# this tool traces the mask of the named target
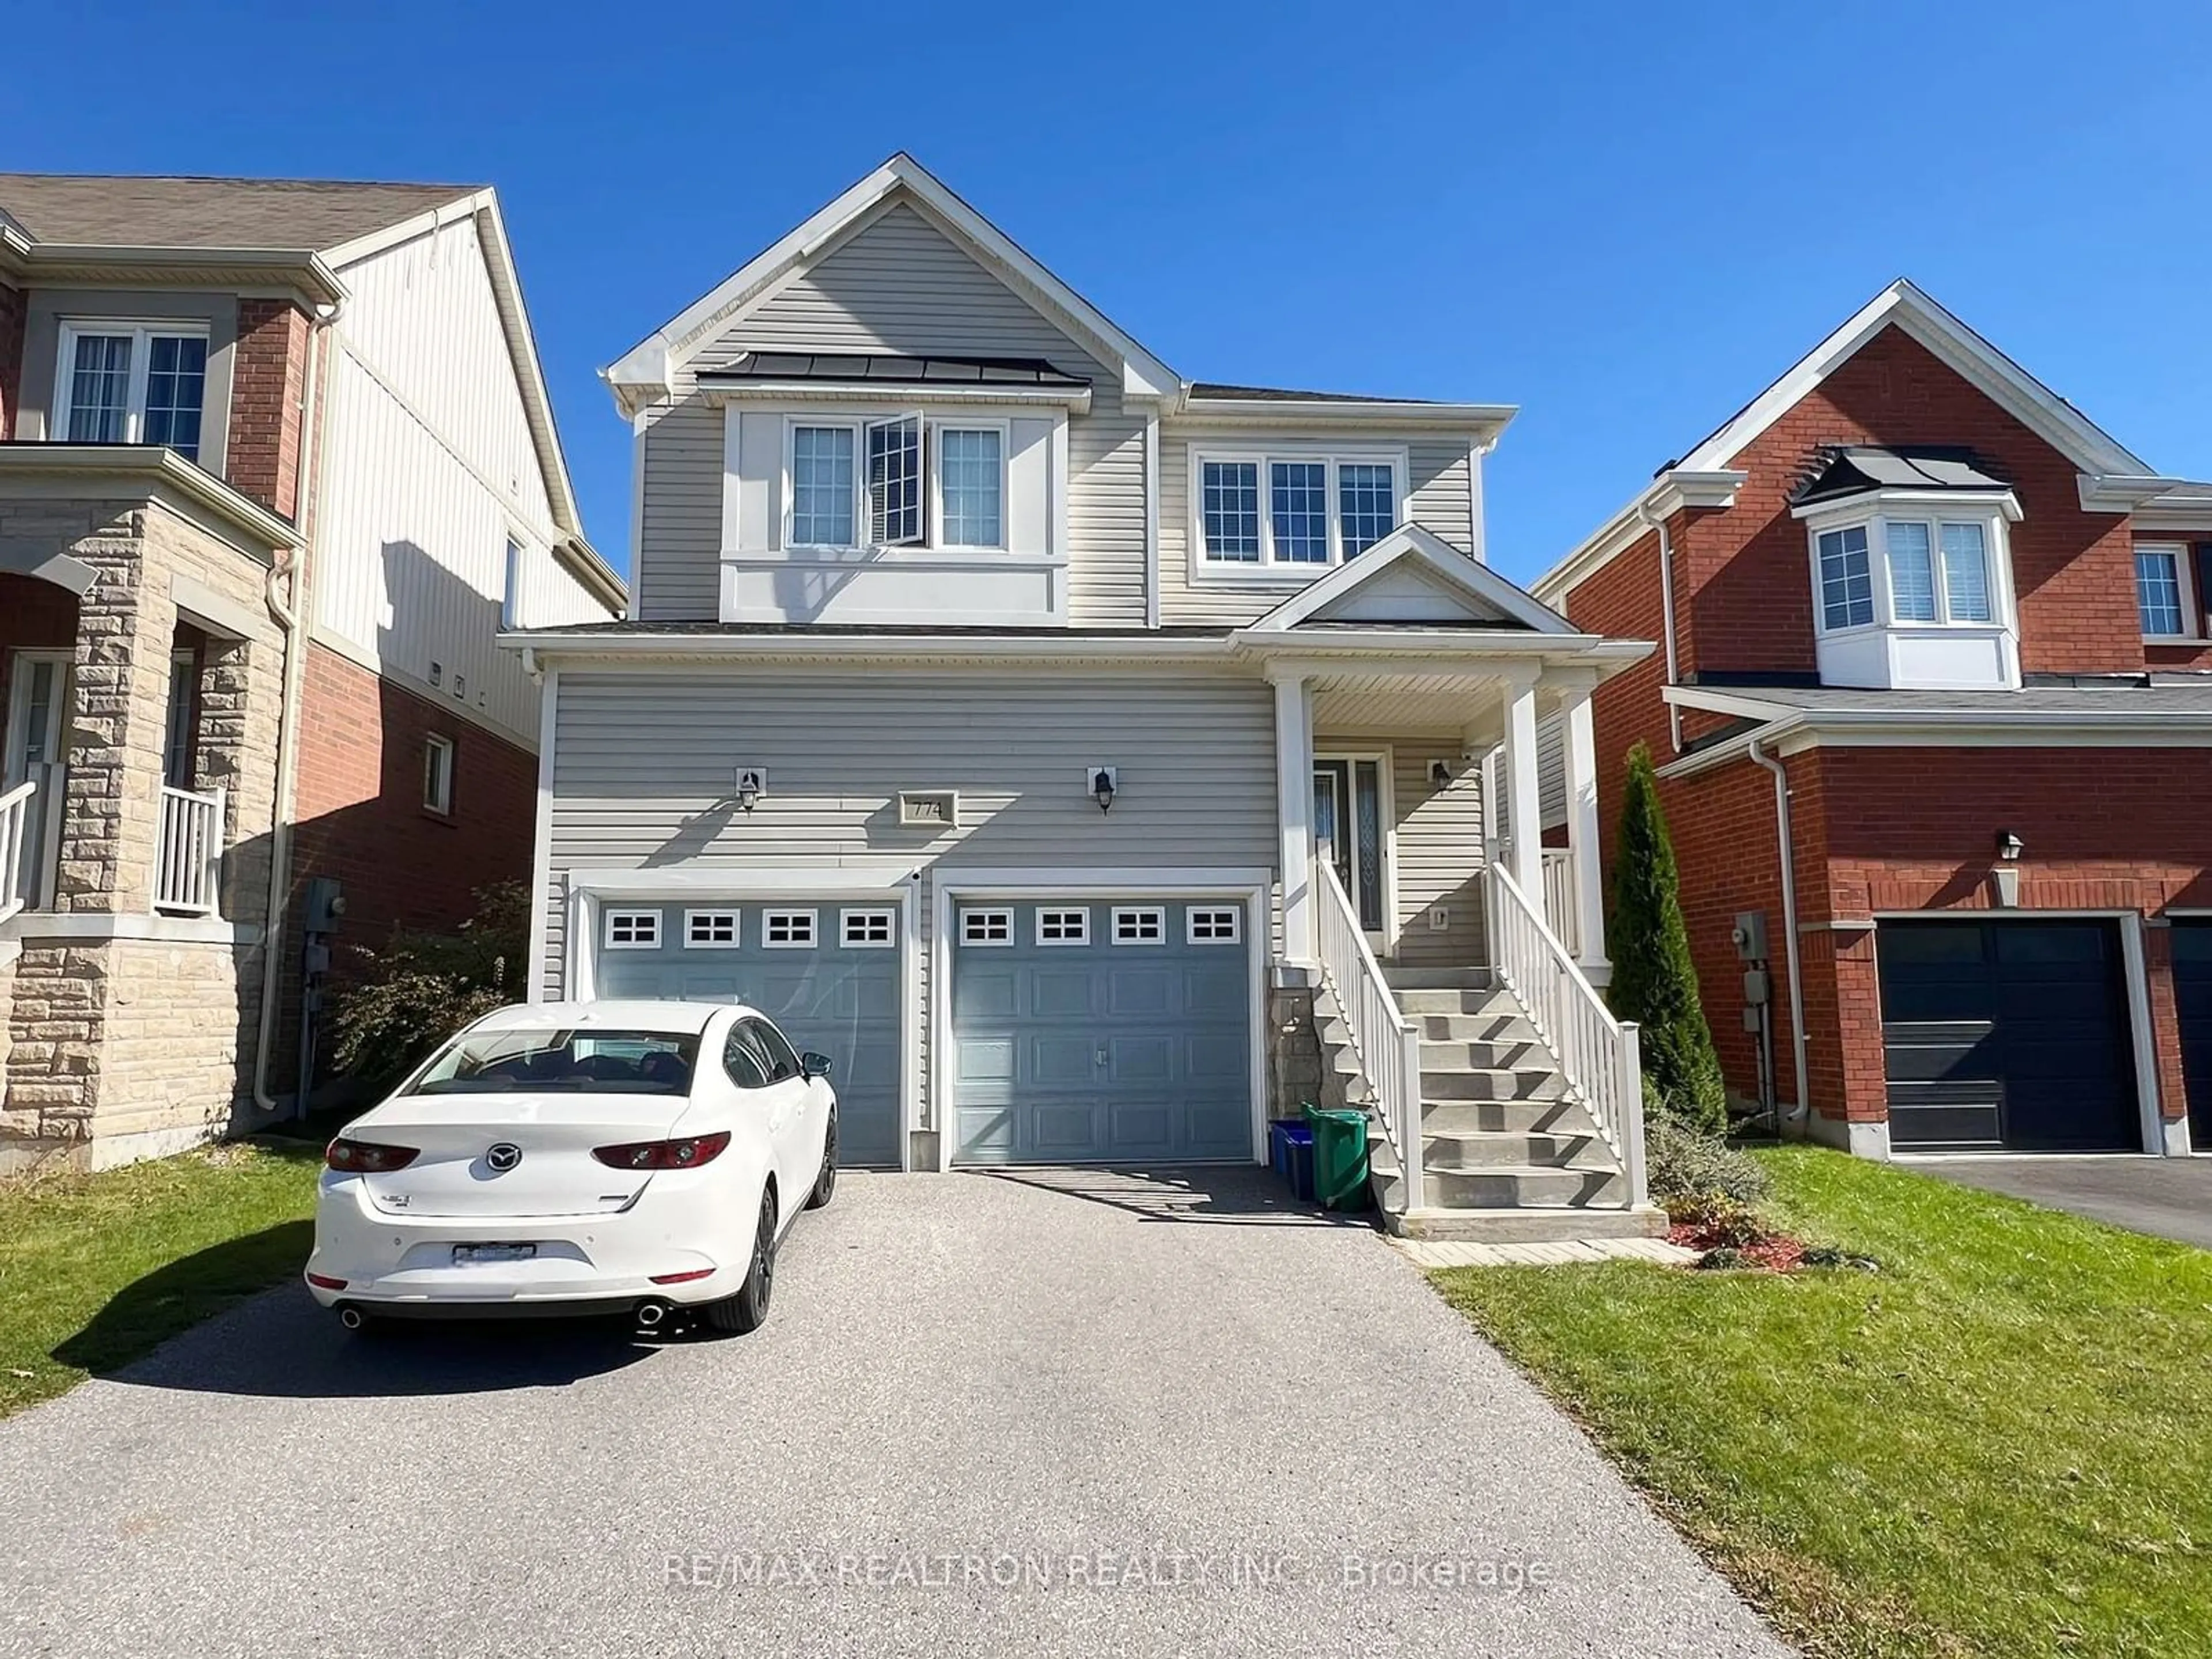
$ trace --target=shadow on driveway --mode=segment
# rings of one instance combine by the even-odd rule
[[[1147,1222],[1274,1226],[1374,1228],[1372,1214],[1332,1212],[1296,1198],[1271,1170],[1248,1164],[1158,1167],[1130,1164],[1119,1166],[1048,1166],[965,1170],[963,1176],[1022,1186],[1122,1211]]]
[[[143,1359],[149,1332],[172,1325],[186,1286],[200,1293],[211,1283],[232,1283],[241,1295],[271,1282],[273,1263],[296,1273],[309,1254],[313,1224],[302,1219],[227,1242],[167,1265],[118,1291],[83,1328],[55,1347],[53,1358],[91,1373],[143,1386],[235,1395],[305,1398],[371,1398],[473,1394],[557,1387],[635,1365],[672,1342],[708,1339],[688,1326],[641,1339],[625,1318],[392,1322],[370,1333],[349,1334],[295,1281],[258,1296],[173,1339]]]

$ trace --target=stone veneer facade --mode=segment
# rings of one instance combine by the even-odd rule
[[[79,601],[58,875],[52,913],[22,912],[6,927],[21,954],[0,971],[0,1065],[7,1085],[0,1115],[0,1170],[55,1158],[99,1165],[176,1149],[224,1131],[251,1091],[268,884],[283,641],[264,602],[267,564],[228,544],[184,506],[155,494],[131,500],[17,499],[0,501],[0,538],[43,542],[93,568],[97,578]],[[219,920],[157,916],[153,905],[172,645],[179,617],[171,584],[179,574],[204,585],[252,625],[246,638],[210,637],[200,666],[201,714],[191,787],[226,791]]]

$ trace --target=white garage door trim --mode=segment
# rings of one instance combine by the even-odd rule
[[[659,870],[577,868],[564,876],[562,986],[568,1000],[587,1000],[594,994],[594,943],[599,936],[602,908],[607,902],[708,897],[756,903],[781,898],[864,899],[895,902],[900,908],[901,1056],[899,1159],[902,1170],[912,1170],[914,1132],[923,1127],[921,1053],[922,1020],[920,945],[921,877],[909,860],[893,866],[763,866],[744,868]],[[545,1000],[541,983],[533,988],[533,1000]]]
[[[1934,910],[1875,910],[1875,921],[1971,921],[2087,919],[2113,920],[2118,922],[2142,1149],[2148,1155],[2171,1155],[2173,1150],[2164,1133],[2155,1035],[2148,992],[2144,916],[2140,910],[2029,907],[2002,907]],[[1876,971],[1879,975],[1879,937],[1876,933]],[[1929,1155],[1972,1158],[1976,1153]]]
[[[1241,904],[1248,951],[1251,1161],[1264,1162],[1266,1127],[1265,1000],[1267,964],[1272,957],[1269,902],[1273,885],[1272,872],[1243,868],[944,869],[934,871],[930,981],[939,990],[930,1012],[928,1097],[940,1170],[951,1170],[955,1139],[946,1107],[950,1099],[946,1061],[951,1049],[950,988],[954,909],[962,900],[1113,900],[1119,896],[1224,899]]]

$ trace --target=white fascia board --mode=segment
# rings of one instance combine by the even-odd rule
[[[1334,630],[1325,634],[1239,631],[1229,637],[1237,655],[1265,660],[1273,673],[1294,672],[1303,664],[1341,668],[1349,661],[1371,663],[1410,659],[1440,666],[1511,662],[1590,665],[1604,676],[1643,659],[1655,649],[1651,642],[1580,634],[1541,634],[1522,629],[1474,629],[1400,627]]]
[[[1787,715],[1665,763],[1656,772],[1663,779],[1691,775],[1741,759],[1754,740],[1785,756],[1814,747],[2008,747],[2046,748],[2212,747],[2212,713],[2184,715],[2170,711],[2043,711],[1993,714],[1981,710],[1920,710],[1912,712],[1791,710]]]
[[[1495,608],[1540,634],[1565,635],[1575,632],[1568,620],[1485,564],[1456,550],[1424,527],[1411,524],[1399,526],[1359,556],[1312,582],[1250,625],[1244,632],[1254,634],[1285,633],[1375,580],[1401,561],[1414,562],[1467,596]]]
[[[342,269],[475,213],[493,203],[495,191],[489,188],[459,193],[451,201],[324,251],[323,256],[334,269]]]
[[[2077,475],[2077,488],[2082,510],[2093,513],[2132,514],[2155,502],[2156,498],[2179,486],[2184,480],[2141,474],[2094,474],[2085,471]]]
[[[698,389],[702,400],[714,407],[752,401],[831,401],[905,406],[957,406],[1047,407],[1085,415],[1091,410],[1092,394],[1088,386],[1078,388],[1010,385],[903,384],[877,380],[838,381],[817,380],[751,380],[720,384],[702,381]]]
[[[1677,512],[1691,508],[1727,508],[1734,506],[1737,491],[1749,476],[1746,471],[1728,469],[1702,470],[1677,467],[1667,469],[1589,536],[1531,584],[1530,592],[1546,604],[1562,604],[1577,586]]]
[[[902,151],[863,178],[601,372],[617,392],[666,387],[671,356],[682,352],[711,323],[734,319],[789,270],[818,257],[898,189],[902,189],[994,268],[1110,349],[1123,367],[1125,395],[1156,398],[1176,397],[1183,385],[1177,375]]]
[[[2150,475],[2150,468],[1909,280],[1901,279],[1891,284],[1681,461],[1682,467],[1693,471],[1721,468],[1884,328],[1893,323],[2023,422],[2086,472],[2136,477]]]
[[[1661,688],[1663,700],[1671,704],[1710,712],[1762,720],[1779,720],[1800,711],[1793,705],[1765,701],[1750,693],[1738,695],[1694,685],[1674,684]]]
[[[476,210],[481,246],[485,252],[510,357],[558,527],[581,542],[584,533],[514,262],[495,194],[489,190],[481,193]]]
[[[1424,431],[1441,430],[1467,437],[1471,443],[1492,443],[1519,411],[1518,405],[1291,398],[1212,399],[1185,397],[1180,400],[1171,417],[1174,429],[1206,426],[1285,428],[1375,427]]]
[[[496,636],[501,648],[527,652],[542,663],[662,658],[774,661],[805,659],[846,660],[957,659],[985,662],[1064,663],[1080,660],[1227,661],[1230,641],[1224,636],[1163,639],[1131,630],[1130,638],[905,635],[886,634],[828,635],[799,631],[776,635],[683,635],[506,632]]]
[[[27,273],[46,283],[135,276],[143,272],[149,285],[201,284],[259,291],[282,292],[302,300],[309,310],[343,303],[350,291],[318,250],[306,249],[64,244],[33,241],[25,245],[20,257]]]

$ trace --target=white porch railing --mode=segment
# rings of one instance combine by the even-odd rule
[[[1489,944],[1492,969],[1519,1000],[1555,1059],[1571,1092],[1589,1111],[1601,1134],[1619,1158],[1627,1180],[1632,1206],[1649,1202],[1644,1158],[1639,1037],[1636,1024],[1616,1020],[1558,936],[1534,915],[1523,893],[1502,866],[1492,866],[1486,877],[1489,899]]]
[[[34,878],[26,854],[32,845],[37,784],[31,779],[0,795],[0,921],[4,921],[25,908]]]
[[[215,915],[219,902],[219,870],[226,792],[221,789],[202,793],[164,785],[161,789],[155,905],[157,909],[202,915]]]
[[[1356,1059],[1372,1092],[1374,1109],[1403,1170],[1402,1209],[1418,1208],[1423,1201],[1423,1160],[1419,1028],[1401,1011],[1369,943],[1352,902],[1331,863],[1317,859],[1317,946],[1324,980],[1341,1012]]]
[[[1546,848],[1541,850],[1541,866],[1546,918],[1571,957],[1579,960],[1582,954],[1579,922],[1579,903],[1575,884],[1574,848]]]

